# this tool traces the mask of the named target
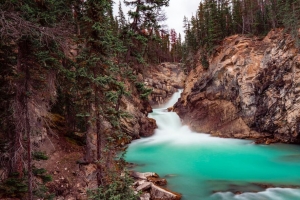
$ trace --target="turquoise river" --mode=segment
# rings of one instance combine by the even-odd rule
[[[158,126],[153,136],[133,141],[130,145],[126,154],[126,161],[134,163],[138,165],[133,169],[140,172],[156,172],[162,177],[166,178],[168,182],[167,188],[180,193],[183,195],[182,200],[300,200],[300,145],[277,144],[267,145],[256,145],[250,140],[227,139],[212,137],[207,134],[192,132],[187,126],[183,126],[177,114],[173,112],[166,112],[166,108],[173,105],[179,97],[180,92],[174,94],[171,100],[165,105],[153,110],[149,117],[156,119]]]

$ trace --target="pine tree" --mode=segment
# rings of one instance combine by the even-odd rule
[[[128,13],[131,20],[130,24],[130,28],[131,28],[128,32],[128,34],[131,39],[131,43],[127,44],[127,53],[126,58],[127,62],[134,62],[136,66],[139,64],[143,66],[147,62],[143,59],[148,58],[151,56],[147,56],[149,49],[148,42],[153,39],[154,33],[157,28],[160,32],[161,27],[159,22],[165,20],[164,14],[161,8],[169,5],[169,0],[154,0],[150,1],[136,0],[129,1],[125,0],[124,3],[132,8]],[[135,70],[141,71],[141,67],[139,67]]]
[[[125,28],[127,24],[124,13],[122,9],[121,1],[120,3],[119,1],[118,14],[118,19],[119,29],[121,29],[121,30]]]
[[[233,3],[232,17],[233,15],[233,33],[242,33],[243,22],[242,11],[242,5],[240,0],[233,0],[232,5]]]
[[[171,39],[170,44],[171,42],[171,55],[173,59],[173,61],[174,63],[177,59],[177,54],[176,56],[177,50],[177,34],[175,30],[176,29],[171,29],[170,34]]]
[[[22,0],[24,1],[17,1],[1,3],[1,15],[5,17],[1,25],[1,41],[2,45],[11,45],[11,50],[10,55],[15,57],[17,62],[13,66],[14,75],[14,79],[10,82],[14,83],[10,86],[14,93],[13,99],[11,103],[14,128],[14,139],[11,163],[12,168],[12,172],[17,172],[21,180],[24,176],[24,170],[27,169],[28,173],[28,199],[33,199],[33,191],[32,156],[33,148],[31,138],[36,135],[41,134],[44,130],[43,126],[47,124],[45,117],[49,111],[50,105],[55,99],[55,86],[56,74],[59,68],[59,60],[63,49],[65,45],[69,23],[63,19],[70,19],[71,15],[71,11],[67,2],[63,1],[48,2],[30,1]],[[23,166],[24,161],[27,161],[27,166]]]
[[[200,46],[203,46],[204,45],[203,40],[204,42],[203,38],[206,36],[205,31],[205,24],[204,11],[204,7],[202,2],[201,1],[197,11],[198,19],[197,37],[197,41],[198,41]]]

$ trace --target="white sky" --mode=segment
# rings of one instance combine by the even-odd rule
[[[199,5],[201,0],[170,0],[169,5],[169,7],[164,8],[166,15],[168,19],[165,23],[168,27],[169,30],[173,28],[176,30],[177,34],[181,32],[182,40],[184,36],[183,29],[183,20],[184,16],[188,17],[189,20],[193,14],[197,12],[196,11]],[[118,11],[119,0],[116,0],[114,0],[115,4],[114,5],[114,14],[117,15]],[[128,8],[125,8],[125,6],[123,6],[123,12],[126,13],[128,12]],[[120,0],[121,2],[123,4],[123,0]]]

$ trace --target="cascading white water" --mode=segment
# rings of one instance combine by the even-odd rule
[[[126,156],[126,161],[141,164],[136,167],[136,171],[152,171],[156,172],[162,176],[168,176],[168,188],[183,194],[183,200],[195,200],[199,199],[216,200],[222,199],[227,200],[257,200],[261,199],[272,200],[292,200],[300,199],[300,190],[288,188],[274,188],[266,189],[260,186],[262,184],[287,187],[290,185],[300,186],[300,173],[298,173],[300,166],[300,147],[295,145],[289,145],[279,144],[267,146],[263,145],[256,145],[250,140],[225,139],[212,137],[207,134],[193,132],[186,126],[182,126],[180,119],[176,113],[172,112],[167,112],[166,108],[171,106],[176,102],[180,95],[180,91],[175,93],[168,103],[153,111],[149,116],[157,121],[158,128],[153,136],[134,141],[129,147]],[[243,193],[237,195],[236,192]]]
[[[178,90],[178,91],[173,94],[169,101],[165,103],[158,106],[158,108],[168,108],[172,106],[177,102],[180,97],[181,94],[183,90],[181,89]]]

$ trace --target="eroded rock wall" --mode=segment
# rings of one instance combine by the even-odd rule
[[[281,30],[273,30],[264,38],[250,38],[243,36],[236,35],[226,38],[216,52],[209,60],[210,65],[208,70],[203,70],[201,64],[194,70],[191,71],[187,78],[185,87],[180,99],[175,106],[175,110],[183,120],[184,123],[188,125],[194,130],[201,132],[210,133],[215,136],[241,138],[262,138],[263,142],[277,142],[298,143],[300,139],[299,135],[300,129],[300,56],[298,51],[292,38]]]
[[[142,137],[146,137],[152,135],[157,127],[156,122],[154,119],[150,118],[147,117],[148,113],[153,111],[148,101],[138,98],[138,94],[136,94],[129,97],[122,97],[121,102],[121,108],[125,111],[131,116],[127,117],[121,118],[121,127],[123,131],[133,139],[136,139]]]
[[[140,74],[138,76],[138,82],[144,82],[147,88],[152,89],[152,92],[147,100],[143,100],[139,98],[137,92],[135,88],[129,88],[133,86],[129,82],[125,84],[128,86],[127,90],[132,92],[132,95],[128,97],[122,97],[121,102],[121,108],[132,116],[129,118],[121,118],[121,124],[123,131],[129,135],[134,139],[141,137],[145,137],[153,135],[154,131],[157,127],[155,120],[147,117],[147,113],[152,112],[151,106],[155,107],[166,102],[177,90],[179,88],[183,88],[184,86],[185,75],[182,68],[181,64],[177,63],[163,63],[155,66],[147,67],[145,70],[144,75]]]
[[[147,87],[152,89],[152,93],[149,97],[149,101],[152,106],[156,106],[164,103],[169,100],[172,95],[178,90],[176,89],[183,88],[184,86],[184,81],[186,76],[180,63],[163,63],[161,64],[156,66],[152,66],[148,72],[144,81],[144,82]]]

